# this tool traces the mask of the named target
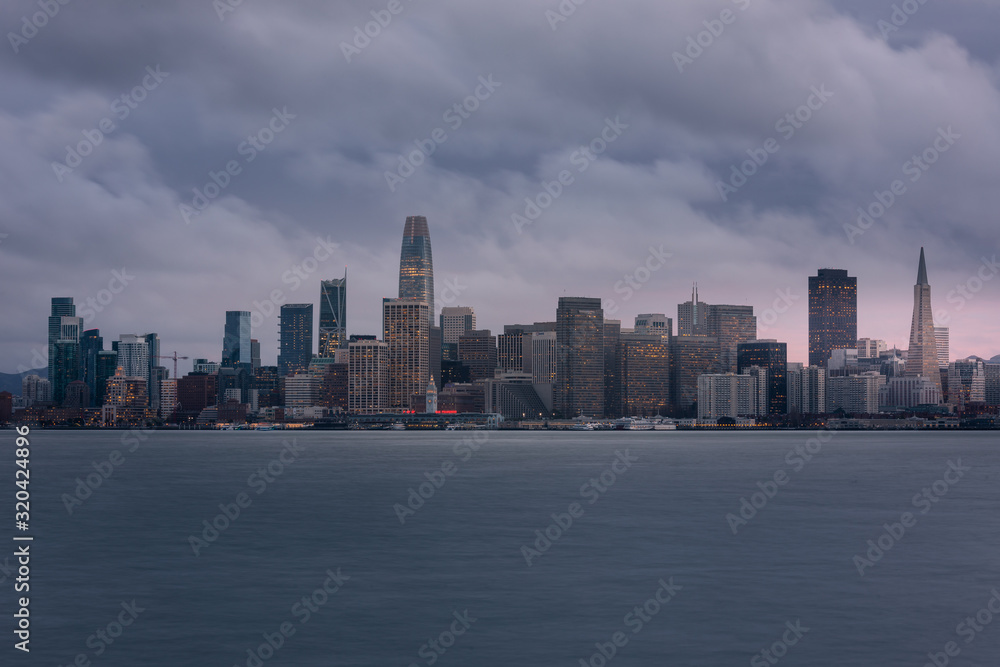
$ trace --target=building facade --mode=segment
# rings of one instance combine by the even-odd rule
[[[321,281],[319,328],[319,339],[318,356],[325,358],[333,357],[336,349],[346,346],[348,341],[346,328],[347,320],[347,271],[345,267],[344,278]]]
[[[603,416],[605,392],[604,353],[604,315],[601,300],[597,298],[571,297],[561,297],[558,303],[556,323],[556,384],[554,394],[555,411],[563,418],[570,418],[582,415],[597,417]]]
[[[283,304],[280,309],[279,353],[277,358],[279,375],[283,377],[289,375],[306,372],[309,366],[313,342],[312,330],[313,324],[313,304]]]
[[[809,305],[809,365],[825,367],[833,349],[857,348],[857,278],[849,276],[847,270],[833,269],[819,269],[817,275],[808,278]]]

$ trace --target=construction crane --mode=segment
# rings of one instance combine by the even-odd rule
[[[177,380],[177,363],[178,359],[182,359],[186,360],[191,357],[185,356],[178,356],[176,351],[174,351],[172,356],[158,355],[153,355],[160,359],[173,359],[174,373],[173,378]]]

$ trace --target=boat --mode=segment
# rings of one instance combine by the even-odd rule
[[[595,431],[595,426],[591,423],[577,423],[572,426],[572,430],[577,431]]]
[[[389,430],[397,431],[401,431],[406,430],[406,425],[401,422],[394,422],[389,428]]]
[[[647,419],[643,419],[632,417],[618,420],[617,423],[623,430],[632,431],[646,431],[654,429],[654,424]]]

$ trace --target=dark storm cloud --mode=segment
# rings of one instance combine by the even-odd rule
[[[860,278],[860,334],[905,345],[917,253],[925,245],[938,309],[949,309],[953,355],[998,353],[997,278],[959,310],[945,296],[997,251],[995,167],[1000,149],[995,5],[988,2],[926,3],[884,40],[877,21],[892,17],[892,2],[604,2],[586,1],[565,21],[549,23],[559,2],[478,3],[401,1],[401,10],[348,61],[343,45],[390,3],[245,2],[221,16],[211,2],[151,3],[68,2],[15,53],[7,37],[0,65],[5,94],[0,112],[0,268],[6,317],[0,347],[4,370],[14,370],[42,346],[49,297],[94,297],[123,266],[135,280],[90,322],[110,340],[120,333],[158,331],[165,350],[218,359],[224,309],[265,310],[275,288],[290,302],[316,302],[319,280],[350,271],[349,328],[354,333],[380,332],[380,297],[395,295],[399,242],[404,216],[423,213],[430,220],[439,290],[449,280],[459,304],[475,306],[482,326],[552,319],[557,296],[576,293],[612,299],[627,327],[637,312],[674,312],[696,280],[707,301],[754,304],[762,313],[782,291],[798,298],[766,334],[791,342],[792,358],[805,358],[805,277],[821,266],[841,266]],[[899,178],[907,189],[870,229],[852,239],[844,227]],[[718,186],[772,138],[781,148],[724,202]],[[553,203],[519,233],[513,219],[565,170],[574,176]],[[392,191],[385,176],[440,128],[448,138]],[[61,182],[53,167],[105,118],[115,125]],[[960,138],[914,182],[903,166],[949,128]],[[671,259],[628,298],[617,286],[662,245]],[[240,169],[187,225],[182,212],[234,160]],[[18,0],[0,8],[0,28],[17,34],[40,5]],[[779,121],[808,104],[815,86],[833,93],[789,136]],[[156,67],[167,74],[120,118],[121,101]],[[338,245],[317,271],[297,280],[296,268],[313,255],[320,238]],[[246,142],[267,128],[277,109],[286,124],[250,161]],[[580,155],[615,118],[623,130],[594,161]],[[483,76],[498,85],[455,125],[454,106],[475,95]],[[276,356],[276,319],[270,316],[256,331],[266,360]],[[706,46],[679,71],[675,55],[700,37]],[[733,21],[715,23],[727,9]]]

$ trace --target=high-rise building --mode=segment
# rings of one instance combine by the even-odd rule
[[[940,389],[928,378],[921,376],[908,377],[904,376],[887,378],[887,383],[879,388],[879,408],[910,408],[922,405],[935,405],[940,404],[942,399]]]
[[[601,298],[560,297],[557,308],[556,383],[554,395],[555,411],[565,419],[583,415],[595,417],[603,416],[605,392],[604,351],[604,316]]]
[[[739,344],[756,340],[757,336],[757,323],[752,306],[726,305],[707,305],[707,335],[718,339],[720,348],[720,363],[723,372],[731,372],[737,368],[737,349]]]
[[[723,374],[703,374],[698,377],[698,421],[716,421],[721,418],[735,419],[739,417],[751,417],[760,414],[760,408],[758,404],[759,390],[758,386],[760,374],[740,374],[727,373]]]
[[[857,346],[857,278],[849,276],[847,270],[831,269],[819,269],[817,275],[808,278],[809,301],[809,365],[825,367],[832,349],[852,348]]]
[[[718,338],[696,335],[685,335],[671,339],[671,391],[672,403],[675,414],[679,416],[696,416],[695,407],[698,395],[698,376],[705,374],[718,374],[721,366]]]
[[[636,316],[634,324],[634,333],[641,335],[664,335],[669,336],[673,335],[672,328],[672,319],[661,313],[653,314],[641,314]]]
[[[137,375],[133,376],[128,375],[120,365],[114,376],[108,379],[104,404],[121,408],[145,408],[148,404],[148,398],[146,382],[145,378]]]
[[[98,329],[83,331],[80,342],[81,371],[81,378],[88,386],[91,403],[88,407],[92,407],[97,396],[96,375],[97,354],[104,350],[103,338]]]
[[[859,359],[872,359],[879,358],[883,353],[887,352],[887,345],[884,340],[867,338],[860,338],[857,342],[857,355]]]
[[[63,317],[76,318],[76,310],[73,297],[52,297],[50,308],[50,315],[48,319],[48,373],[47,377],[51,380],[54,376],[54,345],[57,340],[72,337],[65,335]],[[81,333],[83,324],[82,318],[78,318],[78,326]]]
[[[985,400],[987,405],[995,407],[1000,406],[1000,362],[991,361],[984,364],[985,380]]]
[[[428,313],[430,306],[428,302],[401,298],[397,299],[383,298],[383,338],[388,347],[389,384],[388,410],[401,412],[410,411],[412,398],[417,395],[423,395],[430,377],[430,320]]]
[[[52,388],[52,400],[57,405],[63,405],[66,400],[68,385],[80,379],[81,362],[80,357],[80,344],[78,339],[67,338],[69,339],[58,339],[52,347],[54,351],[53,369],[54,375],[50,380]]]
[[[251,339],[251,364],[253,369],[258,369],[261,365],[260,343],[258,339]]]
[[[145,337],[132,334],[122,334],[117,344],[117,351],[118,355],[117,362],[119,367],[123,370],[122,376],[132,378],[141,378],[145,383],[143,394],[148,400],[148,388],[150,380],[149,345]]]
[[[321,282],[319,329],[319,356],[325,358],[334,357],[334,350],[346,346],[348,342],[346,326],[347,276],[347,268],[342,279],[334,279]]]
[[[251,332],[251,313],[247,311],[226,311],[226,318],[221,366],[230,368],[242,363],[252,365]]]
[[[879,412],[880,391],[886,383],[886,377],[875,371],[870,371],[856,375],[832,377],[828,377],[826,389],[828,405],[827,409],[830,413],[842,410],[847,414],[875,414]]]
[[[708,336],[708,304],[699,301],[698,296],[697,285],[693,285],[691,301],[678,305],[678,336]],[[695,403],[693,397],[691,403]]]
[[[617,360],[619,378],[617,382],[620,406],[607,406],[607,410],[621,416],[650,417],[667,413],[670,405],[670,337],[664,328],[661,334],[622,333],[617,344],[618,349]]]
[[[118,365],[118,352],[113,350],[98,351],[95,360],[94,385],[94,391],[91,397],[95,406],[102,406],[106,403],[107,380],[111,377],[115,375]]]
[[[917,282],[914,287],[914,301],[909,344],[905,373],[909,376],[924,376],[935,382],[939,389],[942,388],[936,338],[934,329],[933,314],[931,303],[931,288],[928,281],[924,251],[921,247],[918,268]]]
[[[788,402],[788,414],[801,414],[803,393],[802,389],[803,369],[803,364],[798,362],[788,362],[786,369],[786,375]]]
[[[434,327],[434,279],[431,243],[427,219],[422,216],[411,216],[406,218],[401,250],[399,281],[399,298],[427,303],[429,325]],[[422,384],[426,385],[426,379]]]
[[[51,383],[46,379],[34,374],[30,374],[22,377],[22,396],[28,405],[41,404],[52,402]]]
[[[826,391],[827,373],[826,369],[818,366],[808,366],[802,369],[802,375],[801,388],[802,392],[801,405],[801,413],[806,414],[820,415],[828,413]]]
[[[556,331],[537,331],[531,333],[531,371],[533,384],[556,384]]]
[[[621,412],[623,408],[622,397],[622,385],[623,377],[620,372],[621,352],[619,345],[622,335],[621,321],[606,319],[604,323],[603,345],[604,353],[604,417],[615,417],[624,416]],[[666,326],[664,322],[664,327],[654,334],[662,339],[665,334]],[[657,331],[656,326],[650,326],[647,330]],[[669,334],[666,340],[669,344]],[[667,402],[669,404],[669,390]]]
[[[278,372],[281,377],[306,372],[310,363],[313,343],[312,331],[313,323],[313,304],[283,304],[280,310],[280,332],[278,362]]]
[[[738,373],[742,374],[748,368],[754,366],[767,369],[767,378],[768,388],[767,395],[768,407],[764,414],[777,415],[787,414],[788,408],[786,370],[787,372],[787,344],[771,340],[760,340],[751,342],[738,344],[737,361]]]
[[[962,409],[970,403],[986,403],[986,373],[985,366],[982,360],[975,356],[949,363],[948,370],[948,403]]]
[[[442,343],[447,344],[457,344],[460,337],[465,334],[476,329],[476,316],[472,307],[443,307],[440,314],[440,327],[442,331]]]
[[[497,368],[510,372],[525,372],[524,342],[526,338],[525,332],[520,329],[512,329],[505,326],[505,332],[497,337]]]
[[[165,379],[167,376],[164,367],[159,365],[160,359],[160,340],[157,333],[147,333],[143,337],[147,344],[147,361],[148,367],[145,376],[147,380],[147,390],[149,402],[149,406],[155,410],[159,411],[160,398],[159,394],[160,384],[160,379]],[[162,378],[160,369],[163,369],[163,373]]]
[[[463,335],[459,340],[459,361],[464,365],[469,368],[471,381],[493,378],[498,367],[497,338],[492,335],[490,330],[474,330]]]
[[[937,349],[938,364],[940,368],[944,369],[949,367],[950,347],[950,327],[941,327],[935,326],[934,330]]]
[[[349,344],[349,386],[348,390],[349,412],[356,414],[377,414],[389,408],[389,346],[384,342],[370,339],[352,340]]]
[[[160,384],[160,389],[159,416],[164,420],[169,422],[173,420],[174,414],[177,407],[177,378],[163,379]]]

